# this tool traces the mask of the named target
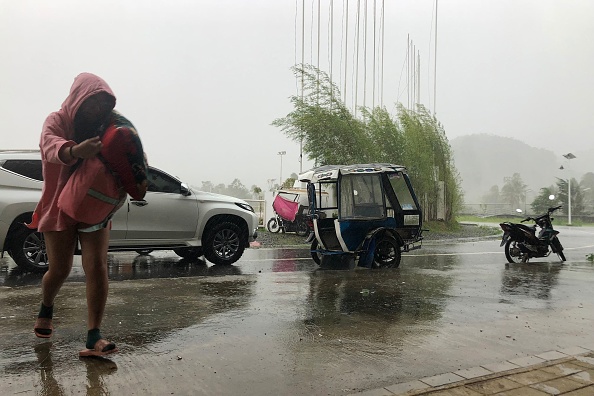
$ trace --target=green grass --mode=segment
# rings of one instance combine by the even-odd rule
[[[489,223],[498,224],[504,222],[519,222],[526,217],[516,217],[512,216],[506,217],[496,217],[492,216],[488,217],[473,216],[469,215],[462,215],[455,218],[459,222],[472,222]]]
[[[462,227],[459,222],[455,221],[456,222],[434,221],[424,221],[422,228],[431,230],[437,232],[453,232],[460,231]]]
[[[469,215],[457,216],[457,222],[474,222],[491,223],[498,224],[504,222],[511,222],[518,223],[526,217],[524,216],[519,216],[515,217],[511,216],[507,217],[497,217],[493,216],[487,217],[471,216]],[[594,227],[594,223],[584,222],[580,220],[572,220],[572,226],[576,226],[578,227],[583,226]],[[557,218],[553,215],[554,220],[552,225],[560,225],[564,226],[569,224],[563,219]]]
[[[474,227],[465,226],[457,221],[450,222],[438,221],[428,221],[423,223],[423,229],[427,229],[430,231],[423,234],[427,240],[436,239],[465,238],[470,237],[481,237],[500,234],[502,232],[495,222],[494,224],[487,226],[472,226]]]

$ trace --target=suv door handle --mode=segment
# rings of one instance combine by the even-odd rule
[[[130,203],[136,206],[142,207],[148,205],[148,202],[145,200],[130,200]]]

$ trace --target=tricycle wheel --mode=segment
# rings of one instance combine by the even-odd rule
[[[298,220],[296,228],[296,235],[301,236],[306,236],[309,234],[310,230],[305,220]]]
[[[311,245],[311,256],[314,261],[317,265],[321,265],[321,256],[317,251],[318,247],[318,243],[317,239],[314,239]]]
[[[377,239],[376,244],[372,266],[372,268],[398,268],[401,260],[401,253],[400,246],[397,241],[397,240],[390,236],[384,236]]]
[[[267,227],[268,231],[274,233],[278,233],[280,230],[280,226],[276,218],[271,218],[267,223]]]

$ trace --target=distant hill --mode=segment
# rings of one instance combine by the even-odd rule
[[[454,138],[450,142],[456,167],[460,174],[462,180],[461,185],[465,195],[465,203],[481,203],[481,197],[486,194],[493,185],[498,185],[500,189],[504,186],[504,177],[510,177],[515,173],[519,173],[524,182],[532,191],[527,194],[529,202],[536,196],[541,188],[555,184],[558,178],[566,178],[570,175],[579,181],[585,172],[594,172],[594,149],[573,152],[578,158],[568,161],[560,155],[548,150],[534,147],[516,139],[485,134],[475,134]],[[558,169],[564,164],[564,170]]]

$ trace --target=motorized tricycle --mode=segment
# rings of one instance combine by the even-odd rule
[[[284,232],[294,232],[300,236],[306,236],[310,233],[310,228],[307,222],[307,199],[306,190],[301,191],[292,189],[293,190],[279,190],[276,195],[272,205],[274,210],[274,215],[267,223],[267,230],[273,233]]]
[[[307,183],[309,209],[308,213],[314,230],[310,236],[312,258],[319,265],[331,264],[334,262],[347,263],[350,267],[359,266],[371,268],[399,267],[401,259],[401,252],[420,248],[422,241],[422,212],[405,167],[391,164],[357,164],[353,165],[328,165],[315,168],[300,175],[299,180]]]

